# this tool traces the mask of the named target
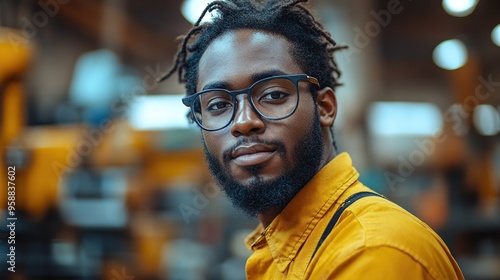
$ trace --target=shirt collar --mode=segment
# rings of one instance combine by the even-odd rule
[[[290,202],[265,230],[260,224],[247,238],[245,242],[248,248],[255,250],[251,245],[255,246],[266,240],[273,258],[279,270],[283,272],[297,255],[298,251],[306,240],[311,232],[322,218],[330,207],[335,203],[346,188],[350,185],[358,178],[359,174],[352,165],[352,161],[350,157],[347,153],[341,153],[322,168],[311,180]]]

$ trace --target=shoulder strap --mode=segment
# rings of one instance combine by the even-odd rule
[[[371,196],[376,196],[380,197],[385,198],[385,197],[379,194],[372,192],[359,192],[352,195],[346,199],[335,213],[333,217],[327,226],[320,239],[310,260],[312,260],[319,248],[326,239],[334,227],[341,215],[348,206],[349,206],[356,201],[364,197]]]

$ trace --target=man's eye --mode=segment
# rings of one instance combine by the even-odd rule
[[[260,100],[263,101],[276,101],[284,99],[288,97],[289,95],[288,93],[280,91],[273,91],[262,96]]]
[[[229,102],[227,101],[223,101],[221,100],[219,101],[210,102],[207,107],[207,111],[211,112],[216,111],[222,110],[227,108],[233,105]]]

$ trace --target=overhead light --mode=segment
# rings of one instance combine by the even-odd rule
[[[120,71],[121,66],[117,54],[110,50],[106,49],[101,49],[82,54],[76,62],[70,89],[69,95],[71,103],[81,106],[95,106],[108,104],[111,99],[117,94],[116,86]]]
[[[434,136],[441,130],[443,121],[441,112],[437,106],[431,103],[419,102],[374,102],[370,107],[368,111],[368,128],[373,135],[382,136]]]
[[[491,34],[492,41],[498,46],[500,47],[500,24],[498,24],[493,30]]]
[[[481,135],[488,136],[496,135],[500,130],[500,117],[499,112],[491,105],[487,104],[485,105],[480,105],[475,108],[473,118],[474,124],[477,130]]]
[[[137,97],[131,106],[129,114],[129,120],[133,128],[137,130],[156,130],[179,129],[185,129],[192,128],[186,116],[187,114],[187,110],[185,106],[183,106],[181,100],[184,95],[151,95]]]
[[[457,69],[461,67],[466,63],[467,59],[467,50],[465,44],[461,41],[457,39],[452,39],[444,41],[437,46],[434,50],[433,55],[433,59],[436,64],[440,67],[447,70],[453,70]]]
[[[458,17],[463,17],[469,15],[474,11],[477,4],[478,4],[479,0],[443,0],[442,3],[444,10],[449,14]]]
[[[181,11],[183,15],[190,23],[194,24],[198,19],[201,15],[204,9],[206,8],[209,3],[215,1],[213,0],[185,0],[182,5],[181,10]],[[213,15],[211,14],[206,14],[201,23],[209,21]]]

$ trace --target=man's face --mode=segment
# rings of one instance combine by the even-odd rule
[[[252,216],[272,208],[282,209],[313,176],[317,172],[322,161],[324,145],[318,113],[307,82],[300,82],[299,87],[299,104],[295,113],[286,119],[275,121],[262,119],[252,108],[245,94],[238,95],[235,117],[229,126],[221,130],[213,132],[203,131],[206,157],[211,171],[225,192],[235,205]],[[206,50],[200,61],[197,91],[210,88],[224,88],[230,90],[237,90],[249,87],[258,80],[270,76],[285,74],[303,74],[303,70],[296,64],[289,52],[291,48],[290,43],[283,37],[263,31],[242,29],[226,33],[215,39]]]

